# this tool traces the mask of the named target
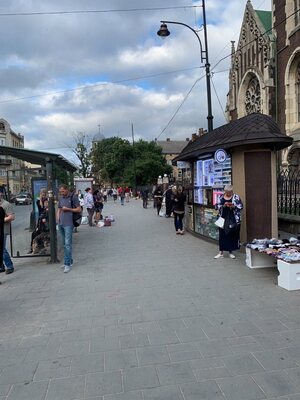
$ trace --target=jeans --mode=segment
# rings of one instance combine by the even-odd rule
[[[94,210],[95,212],[94,208],[87,208],[88,216],[88,218],[89,226],[93,226],[93,220]]]
[[[120,197],[121,205],[124,205],[124,197]]]
[[[175,229],[176,231],[181,230],[182,232],[183,228],[183,222],[184,214],[178,214],[175,212],[173,212],[174,216],[174,221]]]
[[[13,263],[9,254],[6,248],[6,244],[7,236],[9,235],[5,234],[4,236],[3,251],[3,263],[7,270],[8,269],[14,269]]]
[[[59,225],[59,231],[61,235],[62,241],[62,243],[64,247],[64,265],[67,266],[71,266],[72,263],[73,265],[72,252],[72,240],[73,226],[65,226]]]

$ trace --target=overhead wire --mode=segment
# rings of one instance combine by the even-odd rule
[[[52,15],[56,15],[79,14],[98,14],[102,13],[125,12],[133,12],[144,11],[142,12],[153,11],[173,10],[180,9],[196,9],[202,7],[198,5],[183,5],[181,6],[177,6],[155,7],[139,8],[119,9],[115,9],[93,10],[81,10],[59,11],[50,11],[30,12],[26,12],[4,13],[0,13],[0,17],[26,16],[31,16]]]
[[[214,92],[218,101],[220,107],[222,111],[223,115],[226,121],[226,115],[225,110],[224,110],[221,102],[216,89],[213,79],[213,76],[211,76],[211,81]]]
[[[0,100],[0,104],[8,103],[16,101],[27,100],[36,98],[61,94],[72,92],[79,90],[83,90],[102,86],[106,86],[112,84],[119,84],[134,81],[153,78],[166,75],[173,74],[190,71],[202,68],[204,68],[202,65],[197,67],[192,67],[178,70],[170,71],[154,74],[147,75],[136,77],[128,78],[120,80],[113,81],[100,83],[90,84],[85,85],[69,89],[62,90],[39,94],[10,99]]]

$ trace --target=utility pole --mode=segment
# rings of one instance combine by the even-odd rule
[[[135,189],[135,198],[137,194],[137,184],[136,167],[136,160],[135,145],[134,132],[133,123],[131,124],[132,132],[132,137],[133,149],[133,153],[134,169],[134,173]]]

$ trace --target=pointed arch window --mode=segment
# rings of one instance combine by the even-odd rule
[[[300,0],[294,0],[294,5],[295,25],[296,27],[299,23],[300,25]]]
[[[300,122],[300,61],[299,61],[297,66],[296,77],[296,85],[297,103],[297,122]]]
[[[258,80],[256,76],[254,76],[250,79],[245,95],[245,105],[246,115],[253,114],[251,113],[261,112],[261,96],[260,85]]]

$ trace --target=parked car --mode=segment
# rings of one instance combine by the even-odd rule
[[[30,196],[31,195],[20,193],[22,194],[17,195],[15,199],[15,205],[27,205],[32,204],[32,200]]]

